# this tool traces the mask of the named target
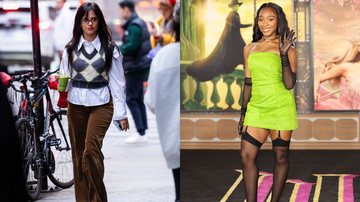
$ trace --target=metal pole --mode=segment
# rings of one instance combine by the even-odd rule
[[[33,54],[34,72],[36,77],[41,77],[42,73],[41,57],[40,38],[39,20],[38,7],[38,0],[30,0],[31,17],[32,39]],[[39,121],[40,121],[39,127],[37,132],[36,130],[36,135],[41,135],[41,131],[43,131],[43,123],[44,117],[43,119],[44,110],[42,98],[39,102],[39,109],[40,113],[38,114],[42,115],[42,116]],[[42,182],[41,190],[47,190],[48,188],[47,176],[41,178]],[[33,87],[38,89],[38,86]]]
[[[33,55],[34,67],[35,76],[40,77],[42,73],[41,70],[41,58],[40,39],[39,21],[38,6],[38,0],[31,0],[31,16],[32,36]]]

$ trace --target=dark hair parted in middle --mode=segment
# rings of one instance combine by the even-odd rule
[[[66,46],[69,62],[72,66],[73,60],[73,56],[72,52],[76,49],[79,43],[81,35],[84,33],[81,27],[81,21],[83,17],[87,18],[89,11],[93,10],[98,19],[98,28],[97,32],[101,43],[101,45],[104,49],[105,55],[105,68],[107,71],[110,69],[112,62],[113,50],[110,45],[116,46],[111,37],[111,32],[105,21],[102,11],[96,3],[84,3],[79,7],[75,16],[73,32],[73,35],[71,40]]]
[[[253,38],[252,42],[255,42],[261,39],[263,35],[258,26],[259,15],[262,9],[267,8],[271,8],[277,15],[277,35],[283,36],[286,31],[289,32],[290,30],[288,26],[287,20],[285,14],[280,6],[274,3],[268,2],[270,3],[265,3],[261,5],[257,12],[256,16],[254,20],[253,34]]]

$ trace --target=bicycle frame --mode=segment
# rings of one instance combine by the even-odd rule
[[[48,177],[57,186],[63,188],[67,188],[73,185],[73,179],[72,174],[66,173],[64,179],[62,170],[56,169],[59,165],[64,165],[64,167],[71,166],[67,164],[62,164],[63,159],[71,163],[70,141],[68,139],[62,121],[63,117],[66,117],[66,110],[55,110],[52,104],[52,99],[49,84],[49,76],[57,71],[51,72],[47,71],[44,75],[39,78],[33,78],[32,72],[24,72],[19,75],[12,77],[11,86],[16,92],[20,92],[22,97],[20,102],[18,115],[14,116],[17,120],[17,130],[23,132],[21,137],[26,141],[22,143],[24,147],[24,155],[26,152],[26,158],[24,158],[24,171],[27,175],[27,188],[29,199],[36,200],[39,196],[40,190],[43,186],[43,177]],[[16,81],[21,83],[20,89],[12,83]],[[57,135],[60,131],[63,135]],[[61,163],[57,164],[59,159]],[[37,186],[34,189],[33,185]],[[68,160],[70,155],[70,162]]]
[[[36,167],[41,167],[39,168],[43,169],[41,158],[41,152],[40,153],[37,151],[41,151],[40,141],[40,139],[38,133],[39,129],[38,128],[37,119],[35,111],[33,110],[34,108],[33,102],[31,102],[30,93],[33,93],[37,91],[30,91],[28,88],[27,83],[28,79],[25,78],[20,81],[23,84],[22,89],[24,91],[26,103],[21,107],[26,107],[24,110],[25,114],[20,114],[22,115],[26,115],[22,117],[29,119],[28,120],[31,125],[31,132],[33,137],[35,150],[35,156],[36,162],[35,160]],[[37,174],[39,175],[34,177],[37,179],[41,179],[39,178],[43,175],[40,173]]]
[[[56,149],[61,150],[70,150],[69,144],[67,139],[65,136],[65,132],[63,127],[60,123],[59,117],[56,117],[57,115],[53,107],[50,94],[49,92],[49,88],[46,83],[46,85],[44,85],[44,91],[46,92],[40,92],[39,94],[39,98],[38,102],[45,93],[46,103],[45,113],[46,111],[45,118],[43,134],[44,137],[47,137],[49,133],[50,128],[52,123],[51,121],[52,119],[56,119],[58,121],[60,128],[62,134],[66,144],[66,148],[61,148],[57,146],[62,142],[60,142],[57,144],[55,144]],[[55,131],[52,132],[55,134]]]
[[[23,105],[21,110],[27,113],[20,114],[20,116],[23,115],[29,120],[33,127],[35,131],[32,131],[34,140],[34,144],[37,150],[41,152],[40,154],[36,154],[37,161],[35,165],[43,167],[41,160],[42,159],[41,155],[43,154],[45,158],[45,162],[48,163],[49,156],[51,151],[50,146],[55,146],[56,149],[60,151],[65,150],[67,151],[70,150],[70,145],[65,135],[64,128],[60,122],[60,118],[57,113],[54,109],[52,103],[48,85],[48,76],[51,75],[47,72],[45,76],[44,76],[38,80],[30,80],[30,78],[25,77],[20,81],[23,85],[23,89],[25,96],[26,103],[22,104]],[[54,127],[51,123],[54,119],[58,122],[66,147],[59,147],[61,139],[57,139]],[[38,86],[38,88],[32,91],[29,91],[27,81],[32,81],[32,85]],[[42,113],[39,109],[40,104],[45,104],[43,112]],[[54,136],[50,136],[49,129],[52,128]],[[44,138],[43,139],[44,144],[42,147],[40,137]],[[42,131],[40,131],[41,126],[43,126]],[[43,99],[45,96],[45,103]],[[52,166],[48,164],[48,165],[44,164],[47,166]]]

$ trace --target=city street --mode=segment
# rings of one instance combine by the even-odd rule
[[[136,128],[130,112],[127,108],[128,117],[130,126],[130,130],[126,132],[122,132],[117,129],[115,125],[111,125],[105,136],[102,149],[105,159],[105,173],[104,180],[106,187],[109,202],[171,202],[175,200],[175,194],[173,178],[171,170],[167,168],[166,162],[161,149],[158,135],[156,122],[154,114],[147,110],[148,124],[149,128],[146,132],[148,139],[148,143],[142,144],[125,144],[124,141],[129,135],[137,135]],[[46,190],[41,193],[38,201],[47,202],[75,202],[74,186],[67,189],[56,188],[48,179],[49,191]],[[12,66],[8,71],[13,72],[29,67]],[[58,98],[55,92],[53,99],[55,109]],[[14,95],[10,89],[8,96],[14,101]],[[15,114],[19,106],[16,104],[12,106]]]
[[[122,143],[130,134],[136,134],[136,129],[128,109],[130,125],[130,131],[126,132],[119,132],[117,128],[112,124],[108,131],[104,140],[103,149],[103,153],[105,157],[105,175],[104,179],[107,190],[108,198],[109,202],[169,202],[174,201],[175,195],[173,179],[171,170],[167,168],[165,160],[162,153],[156,127],[155,116],[148,111],[149,130],[147,130],[147,134],[149,142],[145,144],[135,144],[131,145]],[[74,187],[67,189],[57,189],[60,191],[45,192],[41,192],[39,201],[46,202],[75,202]],[[56,188],[49,180],[49,188]]]
[[[147,143],[139,144],[125,144],[123,140],[132,135],[138,135],[129,109],[127,109],[130,127],[129,132],[121,132],[112,123],[103,141],[102,151],[104,156],[105,172],[104,180],[109,202],[171,202],[175,200],[175,190],[172,170],[167,168],[166,162],[161,149],[156,124],[155,116],[147,109],[149,129],[146,131]],[[0,0],[1,21],[0,32],[0,70],[13,74],[20,70],[32,69],[41,65],[52,70],[58,68],[60,61],[58,54],[62,48],[71,38],[67,40],[65,44],[60,44],[57,50],[54,43],[66,38],[60,33],[67,33],[66,25],[71,25],[69,30],[73,28],[70,21],[64,21],[65,18],[70,19],[74,15],[82,1],[72,0],[60,3],[54,0],[48,1],[38,1],[36,6],[25,1]],[[103,12],[108,27],[112,32],[112,39],[118,45],[122,43],[121,38],[124,34],[119,26],[127,20],[121,17],[118,2],[112,1],[96,1]],[[53,202],[75,202],[74,186],[67,189],[58,188],[48,179],[48,188],[42,191],[38,201]],[[144,1],[139,3],[136,9],[139,14],[150,26],[155,23],[161,14],[158,10],[158,1]],[[15,116],[23,97],[19,93],[9,89],[8,93]],[[38,11],[39,25],[31,26],[35,15],[33,10]],[[57,160],[67,171],[71,164],[68,159],[67,164]],[[54,106],[57,102],[56,92],[52,98]],[[14,83],[15,86],[20,87],[21,83]],[[96,23],[92,19],[90,23]],[[53,151],[55,158],[57,153]],[[62,171],[59,165],[58,170]],[[53,90],[50,95],[53,96]]]

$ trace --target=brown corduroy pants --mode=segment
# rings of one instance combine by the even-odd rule
[[[104,173],[104,157],[101,151],[103,141],[105,134],[109,127],[112,119],[113,111],[113,105],[111,101],[109,103],[101,106],[86,107],[69,103],[68,108],[68,112],[69,134],[71,142],[72,158],[73,162],[74,176],[75,194],[77,202],[107,202],[107,196],[105,186],[103,181]]]

